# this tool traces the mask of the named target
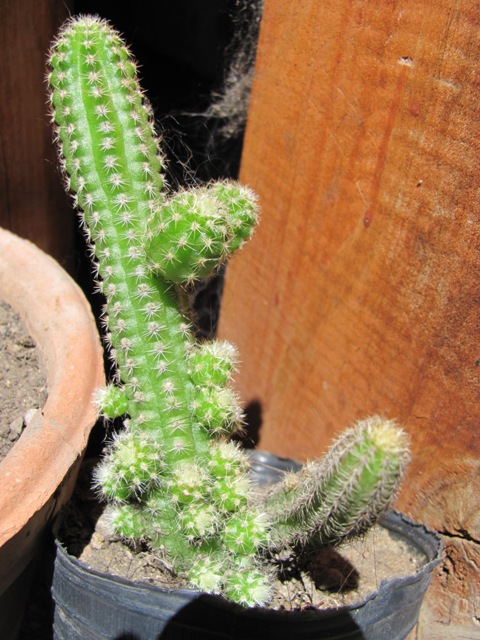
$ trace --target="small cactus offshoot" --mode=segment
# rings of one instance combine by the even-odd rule
[[[83,16],[66,21],[50,51],[48,77],[53,124],[66,186],[73,194],[94,259],[98,285],[106,300],[103,315],[106,344],[117,371],[115,384],[98,391],[96,398],[100,413],[109,418],[124,416],[124,429],[112,438],[94,478],[99,492],[110,503],[109,518],[113,530],[128,540],[144,539],[194,586],[211,593],[220,593],[248,607],[268,603],[272,572],[266,559],[275,549],[334,543],[371,525],[391,502],[408,457],[405,434],[391,422],[373,418],[346,431],[321,463],[311,463],[260,500],[249,476],[249,458],[229,437],[242,425],[242,412],[231,382],[237,359],[235,348],[222,341],[197,343],[184,312],[182,287],[211,274],[250,237],[257,222],[257,201],[252,191],[236,182],[220,182],[174,194],[167,193],[163,177],[164,163],[150,108],[137,79],[135,62],[118,33],[99,17]]]

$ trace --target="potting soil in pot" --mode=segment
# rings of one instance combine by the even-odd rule
[[[44,405],[47,397],[47,384],[45,371],[39,354],[31,337],[18,316],[11,307],[4,302],[0,300],[0,389],[2,389],[2,400],[0,404],[0,461],[4,458],[21,435],[23,429],[30,415],[36,410]]]

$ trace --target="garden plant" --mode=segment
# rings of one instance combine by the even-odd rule
[[[71,18],[61,30],[50,51],[48,79],[55,135],[67,189],[72,192],[94,261],[99,288],[106,300],[102,317],[108,351],[117,369],[114,382],[96,394],[99,410],[106,418],[124,417],[124,428],[114,435],[95,474],[95,486],[108,504],[111,531],[129,540],[146,542],[175,572],[188,578],[190,585],[248,606],[268,604],[273,572],[269,559],[274,553],[302,554],[315,545],[338,544],[346,538],[366,531],[391,504],[409,456],[407,435],[393,421],[374,416],[355,424],[340,436],[323,459],[311,462],[262,495],[249,480],[249,456],[229,437],[242,426],[242,410],[231,383],[238,359],[233,345],[220,341],[197,341],[189,323],[185,291],[192,283],[213,273],[251,236],[258,219],[256,198],[250,189],[233,181],[218,182],[170,194],[163,177],[165,165],[151,110],[138,82],[135,61],[117,32],[107,22],[92,15]]]

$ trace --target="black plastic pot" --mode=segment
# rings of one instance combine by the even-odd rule
[[[245,609],[220,597],[207,595],[194,590],[167,591],[144,583],[136,583],[91,570],[66,553],[58,542],[52,590],[55,603],[54,640],[234,640],[345,640],[349,639],[384,640],[403,640],[416,624],[422,600],[430,581],[433,568],[440,562],[441,544],[439,536],[422,525],[414,523],[398,512],[391,512],[384,517],[381,525],[403,537],[425,555],[425,565],[417,574],[383,581],[378,590],[361,602],[341,608],[300,612],[282,612],[265,609]],[[285,470],[298,467],[296,463],[261,452],[253,452],[253,475],[260,485],[274,483]]]

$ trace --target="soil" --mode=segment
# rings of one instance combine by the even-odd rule
[[[35,411],[44,406],[47,396],[47,384],[45,372],[40,356],[33,341],[18,316],[9,305],[0,300],[0,387],[3,391],[0,407],[0,461],[4,458],[21,435],[24,428]]]
[[[282,610],[297,610],[333,607],[357,602],[376,590],[383,579],[415,574],[424,564],[426,559],[424,555],[395,534],[379,526],[375,526],[366,535],[336,549],[324,549],[309,558],[301,567],[276,560],[277,579],[274,586],[271,608]],[[63,522],[59,535],[69,552],[93,569],[172,589],[188,586],[186,582],[173,575],[160,556],[153,553],[146,547],[131,548],[109,533],[104,510],[91,488],[91,470],[98,460],[90,459],[85,461],[73,499],[63,512]]]

